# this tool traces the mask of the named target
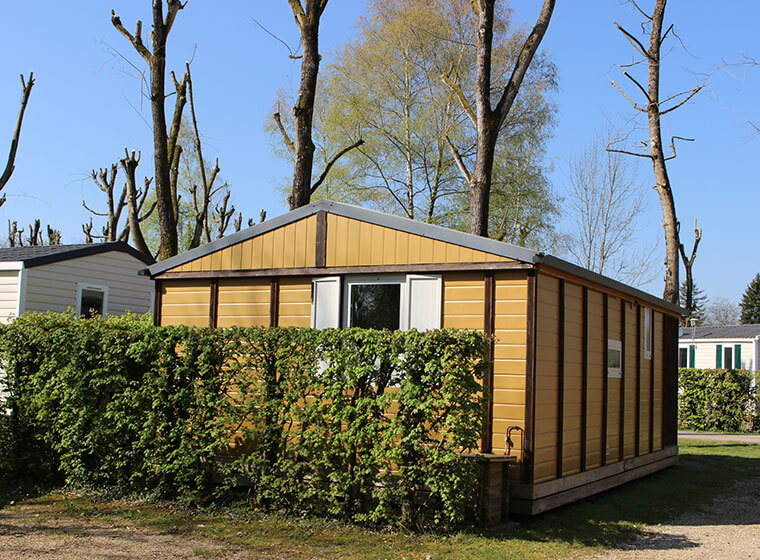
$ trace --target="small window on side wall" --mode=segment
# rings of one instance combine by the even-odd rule
[[[652,334],[653,314],[652,309],[644,308],[644,322],[643,345],[644,359],[648,360],[652,360],[652,343],[653,339]]]
[[[622,345],[621,341],[615,340],[608,340],[607,355],[607,375],[611,378],[621,378],[622,374]]]
[[[77,306],[76,310],[78,316],[88,317],[99,316],[103,317],[107,314],[108,292],[108,287],[88,284],[77,283]]]

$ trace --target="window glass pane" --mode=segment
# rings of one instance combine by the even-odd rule
[[[732,348],[728,347],[727,347],[725,348],[724,349],[724,363],[723,367],[726,369],[733,369],[732,358]]]
[[[679,348],[679,367],[683,368],[687,367],[687,348]]]
[[[398,330],[400,317],[400,294],[401,288],[400,284],[360,284],[351,286],[351,297],[350,326],[364,328]]]
[[[103,291],[90,289],[82,289],[81,294],[81,303],[80,308],[82,316],[102,315],[103,309],[104,295]]]
[[[613,348],[608,348],[608,368],[617,369],[619,370],[621,367],[621,351],[617,349]]]

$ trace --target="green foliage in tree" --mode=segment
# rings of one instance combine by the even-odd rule
[[[756,391],[752,382],[754,373],[743,370],[707,370],[681,368],[679,372],[679,428],[690,430],[734,432],[753,428],[754,423],[753,412],[755,408]]]
[[[475,156],[476,128],[459,100],[459,94],[442,80],[443,75],[461,85],[461,96],[474,108],[475,54],[477,19],[468,0],[374,0],[368,3],[368,14],[359,20],[355,39],[341,46],[321,71],[315,118],[316,169],[320,169],[342,148],[361,135],[366,143],[342,157],[313,197],[330,198],[449,227],[468,230],[469,186],[458,169],[448,140],[459,147],[470,169]],[[558,216],[557,198],[550,187],[544,162],[545,146],[553,128],[556,108],[549,97],[556,87],[556,69],[545,53],[535,58],[503,130],[497,147],[491,203],[490,236],[511,243],[542,245]],[[510,10],[500,3],[494,42],[494,75],[505,81],[509,76],[525,34],[511,27]],[[268,125],[277,154],[290,156],[278,128],[273,121]],[[288,129],[291,125],[283,108],[293,105],[288,95],[281,93],[275,105]]]
[[[693,326],[700,326],[705,324],[706,310],[708,303],[708,299],[703,290],[699,289],[696,283],[693,283],[692,292],[692,306],[689,310],[689,316],[681,319],[681,326],[691,326],[693,321]],[[684,280],[680,286],[679,290],[680,300],[680,304],[685,307],[686,303],[687,286]]]
[[[760,323],[760,273],[758,273],[748,286],[745,291],[740,302],[741,311],[740,324],[756,324]]]
[[[235,487],[242,475],[249,483],[251,504],[264,509],[335,516],[375,525],[394,525],[412,529],[452,527],[463,522],[476,502],[479,466],[460,452],[477,448],[483,419],[482,380],[488,366],[488,339],[479,332],[455,330],[394,332],[356,329],[227,328],[154,327],[148,318],[133,317],[80,319],[68,314],[25,314],[0,330],[0,351],[8,374],[10,414],[7,425],[0,425],[1,467],[60,472],[69,482],[176,499],[189,504],[202,504]]]

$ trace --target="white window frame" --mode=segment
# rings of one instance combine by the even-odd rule
[[[643,336],[644,358],[646,360],[652,360],[652,346],[653,338],[652,334],[653,318],[653,310],[649,308],[644,308],[644,329]]]
[[[612,367],[607,364],[607,374],[609,378],[622,378],[622,373],[623,363],[622,342],[618,340],[608,339],[607,344],[607,352],[609,357],[610,351],[617,351],[620,357],[619,368]]]
[[[372,275],[350,276],[345,278],[343,290],[343,300],[344,304],[342,312],[343,320],[343,324],[346,328],[351,327],[350,321],[351,299],[351,287],[357,285],[394,284],[400,284],[399,317],[399,330],[408,330],[410,313],[409,308],[409,284],[405,275],[391,275],[382,274],[380,275]]]
[[[81,305],[82,291],[86,289],[94,291],[99,291],[103,293],[103,302],[102,317],[106,317],[108,312],[108,300],[109,288],[108,286],[85,283],[78,282],[76,290],[76,313],[77,317],[81,317]]]

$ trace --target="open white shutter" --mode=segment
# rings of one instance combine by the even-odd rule
[[[409,316],[408,329],[426,330],[437,329],[441,328],[441,287],[442,283],[440,275],[411,275],[407,276],[408,288]]]
[[[311,326],[318,329],[335,328],[339,328],[340,284],[340,277],[332,277],[318,278],[313,280],[312,302]]]

